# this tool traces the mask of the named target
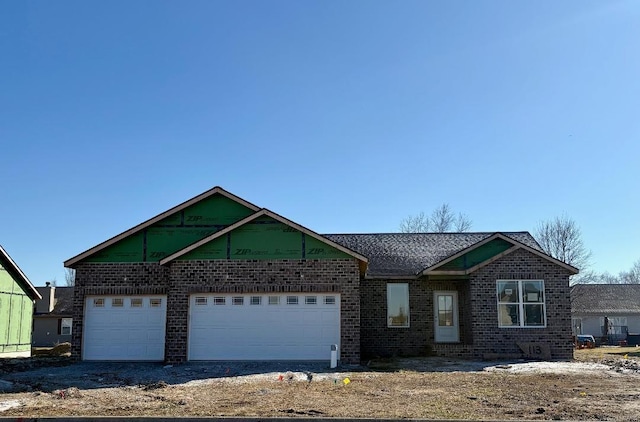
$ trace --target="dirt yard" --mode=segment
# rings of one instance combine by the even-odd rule
[[[421,358],[370,362],[369,366],[341,368],[338,372],[331,371],[323,364],[247,363],[196,363],[167,367],[158,364],[68,363],[63,358],[8,361],[0,364],[0,390],[11,391],[0,394],[0,416],[212,416],[406,418],[463,419],[598,420],[640,421],[640,348],[599,348],[576,351],[576,361],[569,362],[474,362],[435,358]]]

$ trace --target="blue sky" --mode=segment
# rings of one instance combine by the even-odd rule
[[[0,242],[37,286],[52,278],[64,283],[63,261],[216,185],[321,233],[395,232],[404,217],[448,203],[471,218],[474,231],[533,230],[539,222],[567,213],[581,228],[586,246],[593,251],[593,270],[619,273],[640,258],[640,118],[640,3],[633,1],[221,1],[9,1],[0,3],[0,179],[2,183]]]

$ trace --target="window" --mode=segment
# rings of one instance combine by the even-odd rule
[[[131,298],[131,307],[141,307],[143,306],[143,302],[142,298]]]
[[[389,283],[387,286],[387,313],[388,327],[409,327],[409,287],[407,283]]]
[[[296,296],[287,296],[287,305],[297,305],[298,303],[298,297]]]
[[[94,298],[93,301],[93,306],[96,307],[104,307],[104,298]]]
[[[497,280],[497,287],[498,317],[499,327],[503,328],[514,327],[546,327],[546,322],[545,311],[544,282],[541,280]]]
[[[60,321],[60,327],[59,334],[62,335],[71,335],[72,329],[72,318],[62,318]]]
[[[111,302],[112,307],[123,307],[124,305],[124,299],[122,298],[113,298]]]
[[[153,307],[160,307],[162,302],[162,299],[158,298],[151,298],[150,301],[150,306]]]
[[[214,305],[225,305],[226,303],[226,298],[224,297],[214,297]]]
[[[250,304],[253,305],[261,305],[261,301],[262,297],[260,296],[252,296],[250,300]]]
[[[195,305],[201,306],[206,305],[207,305],[207,297],[196,297],[195,300]]]
[[[327,305],[333,305],[336,303],[336,299],[335,296],[325,296],[324,299],[324,304]]]
[[[233,302],[232,300],[233,305],[243,305],[244,301],[244,297],[233,297]]]
[[[280,297],[278,296],[269,296],[268,300],[268,304],[271,305],[278,305],[280,301]]]
[[[315,296],[305,296],[305,304],[310,305],[316,305],[317,303],[317,297]]]

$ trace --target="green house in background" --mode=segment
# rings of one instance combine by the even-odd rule
[[[38,292],[22,271],[2,247],[0,245],[0,358],[11,357],[29,357],[31,353],[31,342],[34,301],[42,298]]]

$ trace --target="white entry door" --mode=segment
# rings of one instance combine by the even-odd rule
[[[456,291],[436,291],[434,294],[434,309],[435,341],[447,343],[450,342],[459,342],[458,298]]]
[[[193,294],[190,299],[190,318],[189,325],[188,356],[189,360],[328,360],[331,356],[331,345],[340,343],[340,294],[297,293],[266,295],[262,294],[253,295],[213,294]]]
[[[85,304],[83,342],[83,360],[118,361],[162,361],[164,357],[166,315],[166,296],[92,296],[86,298]]]

